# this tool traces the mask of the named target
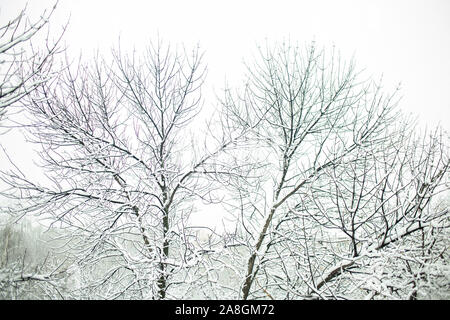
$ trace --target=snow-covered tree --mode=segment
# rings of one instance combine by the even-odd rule
[[[5,114],[14,107],[18,106],[23,99],[40,85],[56,75],[60,72],[53,67],[54,58],[64,49],[60,46],[65,27],[55,36],[50,34],[49,26],[51,17],[56,8],[56,3],[51,9],[43,12],[40,17],[34,20],[30,19],[25,8],[16,16],[0,26],[0,128],[6,127]],[[12,217],[4,207],[8,207],[6,198],[0,197],[0,226],[1,238],[0,283],[1,298],[33,298],[58,296],[58,290],[52,281],[57,281],[61,271],[54,263],[53,257],[39,244],[36,228],[27,220],[20,221],[21,216]],[[1,156],[7,158],[8,154],[3,148],[0,139]],[[6,130],[0,130],[1,139],[8,139],[3,134]],[[9,203],[13,209],[15,203]],[[20,107],[15,110],[20,112]]]
[[[403,119],[396,107],[397,102],[396,93],[384,94],[380,85],[371,80],[364,80],[351,62],[344,62],[335,51],[320,50],[313,44],[303,49],[288,43],[284,44],[259,50],[260,55],[248,69],[248,80],[243,91],[237,95],[227,90],[223,102],[225,118],[236,128],[253,128],[246,137],[255,145],[246,156],[236,155],[237,161],[254,161],[256,170],[249,175],[254,179],[238,180],[228,188],[233,195],[227,206],[236,219],[238,240],[244,249],[245,261],[239,263],[240,287],[235,293],[235,298],[273,298],[291,299],[311,297],[356,298],[364,289],[372,295],[381,294],[403,298],[416,295],[422,268],[436,262],[435,267],[447,259],[441,255],[447,244],[441,241],[435,244],[436,252],[416,256],[432,244],[442,228],[448,228],[448,209],[434,211],[431,200],[437,192],[442,192],[441,180],[448,171],[449,162],[447,146],[448,138],[437,134],[421,144],[406,138],[413,134],[407,124],[393,130]],[[404,248],[414,243],[414,250],[403,255],[404,267],[411,275],[400,279],[408,284],[382,284],[392,289],[391,294],[370,287],[364,288],[376,265],[392,261],[381,274],[384,278],[396,269],[400,255],[399,243]],[[408,259],[423,259],[413,267]],[[425,237],[422,243],[416,238],[421,234]]]
[[[449,172],[448,135],[441,129],[421,135],[397,108],[397,92],[386,94],[378,83],[370,79],[364,80],[352,62],[346,62],[334,51],[319,50],[314,44],[302,48],[288,43],[262,49],[249,67],[243,91],[225,90],[219,115],[202,127],[198,119],[202,117],[201,92],[205,71],[200,50],[179,50],[158,42],[149,45],[142,53],[113,50],[111,61],[97,56],[94,62],[73,64],[55,77],[44,82],[31,79],[37,86],[20,101],[27,115],[27,138],[40,148],[40,166],[48,177],[36,182],[16,168],[1,171],[0,179],[9,186],[4,195],[20,201],[3,211],[15,217],[33,214],[46,220],[45,227],[53,232],[44,239],[54,258],[48,263],[39,264],[39,272],[9,272],[0,284],[8,290],[24,279],[39,282],[22,295],[39,292],[43,298],[116,299],[328,299],[391,299],[448,298]],[[223,233],[190,224],[190,217],[202,204],[220,202],[227,209],[229,222]]]
[[[128,298],[151,299],[180,298],[201,279],[189,269],[196,265],[200,256],[194,245],[197,230],[189,227],[189,216],[195,208],[194,199],[208,199],[211,187],[210,176],[227,175],[213,160],[222,152],[233,145],[233,139],[218,139],[215,144],[203,148],[198,121],[192,122],[201,110],[201,88],[205,72],[199,50],[176,50],[159,42],[154,45],[149,45],[143,55],[123,53],[120,48],[113,51],[113,62],[108,62],[98,57],[95,63],[81,63],[68,69],[58,77],[37,87],[24,105],[32,122],[29,126],[29,139],[41,147],[41,166],[46,172],[49,182],[35,182],[19,174],[5,173],[5,181],[17,191],[16,196],[23,200],[22,212],[49,215],[54,227],[63,229],[68,238],[64,248],[68,257],[80,271],[80,286],[73,295],[80,298]],[[186,133],[196,125],[194,137]],[[190,288],[179,289],[182,285]]]
[[[448,187],[444,184],[449,166],[449,153],[445,148],[443,135],[437,132],[425,138],[415,138],[410,129],[400,132],[389,132],[389,138],[376,148],[371,147],[359,149],[355,155],[345,159],[337,166],[330,167],[314,180],[301,198],[300,202],[288,212],[291,220],[280,229],[279,241],[283,243],[281,251],[290,258],[283,259],[285,263],[291,259],[291,267],[297,264],[297,268],[285,268],[284,278],[297,279],[296,285],[291,284],[291,295],[310,295],[323,298],[328,297],[353,299],[357,298],[410,299],[438,296],[448,291],[448,229],[449,208],[441,205],[439,199],[440,194],[448,196]]]
[[[49,24],[49,20],[56,7],[56,5],[50,10],[45,12],[35,21],[30,21],[26,14],[26,9],[24,9],[15,17],[0,27],[0,119],[5,115],[7,108],[17,102],[30,92],[34,90],[38,85],[46,81],[55,74],[51,67],[55,55],[61,50],[60,43],[64,31],[60,33],[57,39],[50,40],[48,30],[45,37],[46,28]],[[44,43],[44,45],[37,45],[33,40],[40,36],[40,43]]]

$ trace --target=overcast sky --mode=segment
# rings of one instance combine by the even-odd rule
[[[165,41],[193,46],[199,43],[208,66],[208,82],[217,92],[223,85],[225,77],[233,82],[241,76],[243,59],[249,60],[257,44],[264,44],[266,39],[270,42],[288,40],[302,44],[314,40],[321,46],[330,47],[335,44],[345,58],[355,57],[358,66],[378,78],[383,73],[387,89],[401,82],[402,92],[401,108],[416,115],[422,125],[434,126],[439,122],[446,130],[450,129],[450,0],[338,0],[291,1],[283,0],[266,1],[232,0],[223,1],[201,0],[120,1],[106,0],[60,0],[57,11],[52,19],[52,30],[57,33],[70,16],[70,23],[65,38],[70,54],[75,55],[82,51],[84,56],[92,55],[95,50],[105,51],[117,44],[120,35],[122,47],[140,47],[151,39],[155,40],[158,34]],[[0,21],[2,26],[22,9],[28,1],[20,0],[1,0]],[[40,0],[28,2],[28,13],[34,16],[51,7],[54,1]],[[29,151],[11,140],[7,141],[2,136],[2,144],[15,156],[27,158],[24,154]],[[208,104],[215,101],[204,101]]]

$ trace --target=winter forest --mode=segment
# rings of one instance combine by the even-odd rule
[[[245,59],[245,75],[239,85],[229,85],[215,95],[216,101],[204,103],[208,61],[199,46],[175,45],[162,36],[147,43],[142,51],[115,44],[108,55],[99,54],[94,60],[67,54],[64,41],[65,29],[51,23],[57,6],[46,9],[38,19],[29,18],[25,9],[0,25],[0,156],[7,165],[0,167],[0,299],[308,299],[450,299],[450,173],[449,132],[443,127],[419,129],[413,117],[402,111],[401,89],[385,90],[382,79],[367,76],[358,65],[357,58],[341,55],[338,47],[318,45],[315,41],[269,41],[255,48],[256,55]],[[28,143],[36,152],[36,169],[41,178],[28,175],[2,143],[9,132],[22,130]],[[201,212],[212,217],[220,210],[227,218],[227,228],[217,229],[192,219]]]

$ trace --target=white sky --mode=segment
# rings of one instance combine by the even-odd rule
[[[165,41],[173,43],[185,43],[188,47],[198,44],[205,52],[205,61],[208,66],[208,83],[218,90],[222,87],[225,77],[232,81],[239,78],[243,59],[250,60],[252,51],[267,38],[269,42],[286,39],[300,44],[314,40],[327,48],[334,44],[341,51],[344,58],[355,56],[357,66],[365,69],[377,78],[382,74],[388,88],[402,82],[402,95],[401,108],[416,115],[422,125],[433,126],[440,122],[445,129],[450,129],[450,0],[328,0],[300,1],[276,0],[270,1],[230,0],[226,1],[198,0],[121,1],[111,0],[61,0],[51,24],[56,32],[70,15],[70,25],[65,37],[70,53],[78,53],[81,49],[84,55],[91,55],[95,49],[108,50],[117,43],[120,34],[123,47],[141,46],[158,35]],[[28,2],[23,0],[0,0],[0,25],[4,24]],[[27,10],[32,16],[41,13],[43,9],[51,7],[54,0],[29,1]],[[12,155],[22,155],[28,151],[13,141],[12,135],[7,142],[3,136],[1,144],[11,150]],[[205,105],[216,101],[205,101]]]
[[[208,65],[208,79],[218,90],[223,85],[225,76],[230,80],[236,79],[242,69],[242,59],[251,59],[251,51],[255,49],[257,44],[263,44],[266,38],[270,41],[288,39],[302,43],[316,40],[319,44],[329,47],[334,43],[346,59],[355,54],[357,65],[377,77],[383,74],[388,87],[401,81],[403,98],[400,107],[416,114],[422,123],[435,126],[439,121],[445,128],[450,129],[450,0],[328,0],[301,1],[275,0],[270,1],[230,0],[226,1],[198,0],[121,1],[113,0],[60,0],[53,22],[54,31],[60,27],[70,15],[70,26],[65,38],[71,52],[82,52],[90,56],[96,49],[107,50],[118,43],[119,34],[123,44],[140,46],[150,39],[155,39],[158,33],[166,41],[192,46],[198,43],[205,52],[205,61]],[[4,22],[27,3],[25,0],[1,0],[0,22]],[[53,4],[53,0],[28,1],[28,10],[32,14],[38,14]]]

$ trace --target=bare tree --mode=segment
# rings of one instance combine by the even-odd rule
[[[447,196],[449,166],[448,137],[439,130],[428,136],[415,135],[413,125],[398,112],[396,93],[385,95],[380,85],[370,79],[364,80],[352,62],[344,62],[335,51],[318,50],[315,44],[301,48],[287,44],[260,49],[258,59],[248,67],[248,79],[241,93],[226,89],[218,122],[209,121],[202,131],[198,119],[201,114],[201,88],[205,75],[200,50],[177,50],[158,41],[146,48],[142,55],[113,50],[112,62],[96,56],[95,62],[72,65],[57,77],[41,83],[21,101],[30,121],[25,125],[29,139],[41,148],[40,159],[48,180],[34,181],[17,169],[0,171],[0,178],[10,187],[4,194],[21,202],[7,211],[16,216],[35,214],[48,220],[47,228],[57,231],[49,243],[64,262],[51,264],[33,280],[43,279],[41,289],[51,285],[63,298],[139,299],[210,298],[260,299],[341,298],[418,298],[449,290],[445,279],[448,257],[448,206],[438,198]],[[201,202],[221,202],[234,220],[234,228],[220,235],[211,230],[204,240],[197,238],[198,230],[188,219]],[[24,277],[9,277],[6,286],[11,286]],[[73,281],[71,289],[64,284]]]
[[[302,197],[302,201],[290,210],[290,220],[280,231],[277,241],[282,242],[282,252],[292,258],[283,259],[288,266],[288,259],[298,268],[286,268],[285,279],[296,279],[282,287],[290,285],[290,296],[314,296],[324,298],[368,298],[401,299],[436,296],[446,291],[445,269],[448,241],[448,208],[439,206],[437,201],[439,193],[449,192],[443,181],[448,173],[449,159],[442,135],[436,134],[422,140],[413,138],[410,129],[403,132],[389,132],[390,138],[376,148],[361,149],[352,158],[347,158],[337,166],[328,168],[311,185]]]
[[[26,9],[24,9],[13,19],[4,25],[0,27],[0,119],[5,115],[7,107],[12,105],[21,99],[30,92],[34,90],[37,86],[51,78],[54,72],[51,67],[53,58],[61,49],[59,45],[64,31],[60,33],[57,39],[53,41],[49,39],[49,32],[44,38],[45,27],[48,26],[50,19],[56,7],[56,3],[50,11],[44,11],[40,18],[33,22],[28,19],[26,15]],[[33,40],[37,37],[43,37],[40,43],[45,43],[45,45],[33,46]]]
[[[393,155],[398,144],[388,145],[399,133],[387,131],[394,122],[400,119],[395,107],[397,103],[396,94],[384,95],[380,86],[370,80],[361,80],[361,74],[355,71],[354,64],[342,61],[333,49],[328,55],[313,44],[304,49],[284,44],[259,50],[260,57],[248,69],[248,81],[242,94],[236,95],[227,90],[223,103],[227,120],[234,127],[247,128],[254,127],[246,137],[260,146],[251,150],[255,161],[265,165],[250,176],[259,176],[256,180],[239,181],[233,185],[234,199],[229,205],[237,221],[241,242],[246,249],[245,276],[242,282],[240,298],[293,298],[310,297],[312,293],[321,297],[338,295],[339,290],[324,290],[325,286],[334,280],[359,257],[362,240],[356,234],[364,231],[366,235],[383,238],[378,240],[378,246],[387,247],[397,239],[394,235],[403,220],[400,211],[396,211],[397,219],[387,218],[385,228],[377,225],[383,221],[379,216],[381,211],[386,209],[385,199],[401,190],[380,191],[376,186],[404,185],[404,174],[381,176],[379,165],[373,162],[376,153],[388,148],[383,155],[387,165],[389,157]],[[415,217],[413,223],[408,219],[406,234],[413,233],[411,228],[423,228],[423,222],[417,226],[419,214],[407,211],[426,210],[428,202],[448,167],[444,144],[438,144],[443,152],[431,173],[425,165],[417,168],[417,175],[430,174],[428,185],[421,181],[417,186],[417,201],[405,209],[404,215]],[[327,230],[338,230],[340,235],[346,236],[344,243],[350,247],[344,259],[340,251],[333,256],[336,266],[332,267],[329,255],[320,256],[318,250],[319,242],[323,253],[333,249],[339,240],[332,240],[328,247],[322,237],[338,237]],[[375,193],[378,200],[376,210],[362,214],[356,209],[361,195],[370,202],[370,196],[362,192],[367,188]],[[432,163],[435,153],[424,151],[423,161]],[[414,149],[406,151],[408,161],[414,161]],[[366,182],[365,175],[378,177],[373,184]],[[402,166],[394,156],[392,167]],[[335,221],[326,220],[332,213],[339,224]],[[337,187],[334,193],[326,187]],[[323,179],[324,174],[335,178]],[[351,212],[344,216],[343,209]]]
[[[5,173],[4,179],[27,206],[20,212],[50,215],[54,225],[63,228],[70,238],[66,246],[67,253],[81,270],[81,282],[86,284],[80,290],[81,297],[122,298],[148,298],[159,299],[181,297],[194,288],[197,275],[189,269],[197,264],[200,256],[193,245],[196,230],[189,227],[189,216],[195,208],[194,199],[208,199],[211,190],[209,175],[226,174],[214,160],[222,152],[233,145],[233,139],[224,136],[213,145],[203,148],[198,137],[190,139],[188,129],[195,124],[197,136],[199,123],[192,120],[200,113],[201,89],[205,71],[201,64],[201,55],[197,48],[191,52],[175,50],[160,43],[149,46],[142,58],[134,54],[130,56],[118,50],[113,51],[113,64],[97,58],[97,63],[90,65],[81,63],[75,68],[70,68],[53,81],[42,84],[30,95],[26,106],[32,120],[30,140],[43,147],[40,155],[49,179],[49,184],[32,182],[20,173]]]

